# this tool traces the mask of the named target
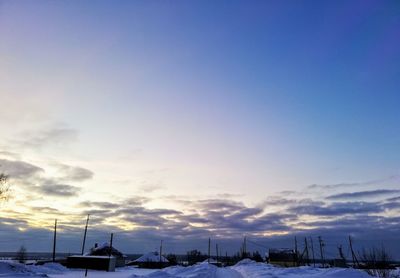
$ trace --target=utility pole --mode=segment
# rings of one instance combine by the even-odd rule
[[[219,259],[218,244],[216,244],[216,245],[216,259],[217,263]]]
[[[295,266],[298,266],[298,251],[297,242],[297,238],[295,235],[295,249],[294,262]]]
[[[322,239],[320,235],[318,238],[319,239],[320,251],[321,258],[322,262],[322,266],[325,267],[325,264],[323,252],[323,248],[324,244]]]
[[[211,253],[210,255],[211,249],[210,251],[211,245],[211,240],[209,237],[208,246],[208,263],[210,263],[210,257]]]
[[[88,213],[87,218],[84,232],[84,236],[83,240],[82,249],[81,255],[85,254],[84,253],[86,238],[88,226],[89,220],[89,215]]]
[[[306,258],[306,265],[309,265],[309,259],[308,244],[306,236],[305,238],[305,244]]]
[[[314,268],[316,266],[315,259],[314,249],[313,240],[311,236],[310,238],[311,244],[312,256]]]
[[[111,262],[112,251],[113,239],[113,234],[112,232],[110,237],[109,252],[109,256]],[[109,271],[109,270],[110,269],[106,270]]]
[[[56,241],[57,227],[57,219],[55,219],[54,231],[53,244],[53,252],[52,257],[54,263],[55,261],[56,245]]]

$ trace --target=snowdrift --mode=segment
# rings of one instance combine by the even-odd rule
[[[318,268],[308,267],[286,268],[277,267],[267,264],[259,263],[246,259],[231,267],[222,268],[204,262],[188,267],[177,266],[165,268],[161,270],[148,270],[131,267],[126,267],[116,270],[116,272],[90,271],[88,277],[97,278],[109,277],[112,278],[136,278],[140,277],[151,278],[266,278],[270,277],[279,278],[293,278],[297,277],[306,278],[372,278],[362,271],[354,269],[330,268]],[[0,261],[0,277],[37,277],[64,278],[83,277],[84,270],[70,270],[58,264],[46,264],[42,266],[27,266],[22,264],[3,261]]]
[[[22,264],[14,262],[6,261],[0,261],[0,277],[49,277],[48,274],[61,274],[69,270],[62,265],[55,263],[49,263],[41,266],[27,265]]]
[[[304,278],[349,278],[372,278],[367,274],[360,270],[345,268],[316,268],[304,266],[302,267],[297,267],[285,268],[273,266],[268,264],[260,263],[255,262],[248,259],[245,259],[231,268],[236,271],[242,275],[242,277],[252,277],[256,278],[267,277],[274,277],[278,278],[282,277],[289,278],[299,277]]]

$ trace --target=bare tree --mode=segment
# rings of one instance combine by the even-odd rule
[[[18,251],[16,255],[16,260],[21,263],[25,263],[27,258],[27,254],[26,254],[27,252],[26,248],[22,245]]]
[[[391,264],[391,259],[392,259],[390,255],[384,247],[379,248],[372,248],[368,250],[364,249],[363,250],[360,256],[362,263],[361,267],[370,275],[375,277],[386,278],[396,278],[400,277],[395,273],[393,266]]]

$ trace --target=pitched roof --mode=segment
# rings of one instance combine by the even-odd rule
[[[160,256],[158,252],[150,252],[146,254],[145,254],[138,258],[139,259],[134,260],[134,262],[160,262]],[[161,256],[161,261],[164,262],[170,262],[163,256]]]
[[[104,243],[100,246],[91,248],[90,252],[87,254],[85,255],[92,256],[106,256],[110,255],[110,248],[109,243]],[[124,257],[125,255],[115,248],[113,247],[111,247],[111,255],[115,256],[116,257]]]

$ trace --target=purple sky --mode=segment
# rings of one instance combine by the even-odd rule
[[[91,213],[93,220],[88,240],[90,244],[106,240],[110,231],[114,232],[122,250],[128,253],[154,251],[161,239],[165,240],[167,252],[183,252],[191,248],[206,249],[206,239],[210,236],[229,252],[237,251],[244,235],[257,242],[272,247],[292,247],[294,235],[323,236],[333,257],[338,243],[345,244],[350,233],[359,247],[377,245],[397,239],[396,244],[388,244],[394,254],[400,252],[398,237],[400,224],[400,93],[400,5],[398,1],[187,1],[0,1],[0,169],[10,176],[11,193],[8,202],[1,203],[0,250],[15,251],[22,243],[31,251],[48,251],[54,217],[60,221],[59,250],[69,252],[78,252],[86,213]]]

